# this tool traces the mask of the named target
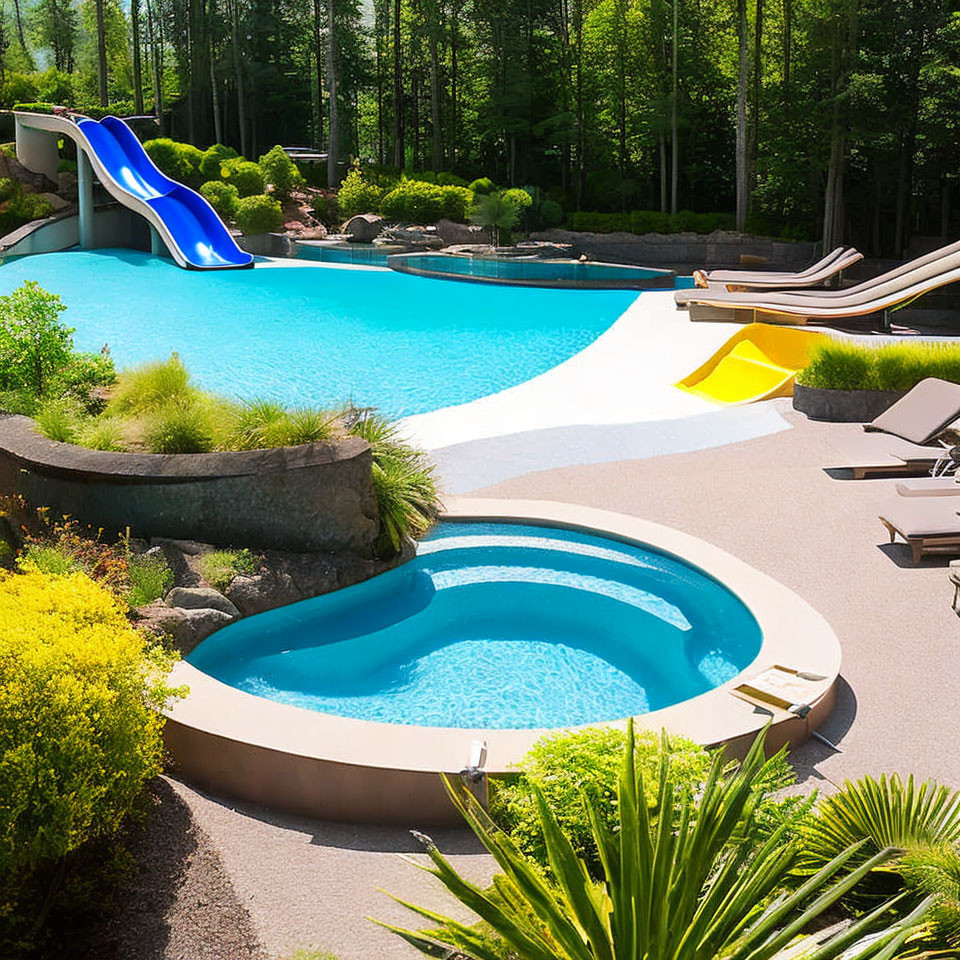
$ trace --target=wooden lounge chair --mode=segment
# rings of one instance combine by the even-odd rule
[[[897,483],[896,488],[898,494],[907,497],[927,497],[960,496],[960,477],[955,474],[950,476],[924,477],[904,480]]]
[[[898,476],[903,477],[921,477],[934,471],[939,471],[944,459],[949,453],[949,448],[942,446],[929,446],[909,443],[900,439],[879,435],[870,435],[859,438],[865,442],[852,446],[843,463],[823,468],[829,473],[849,470],[854,480],[861,480],[870,477]]]
[[[744,290],[755,289],[789,289],[821,286],[850,266],[862,259],[863,255],[853,248],[841,246],[807,268],[798,272],[787,272],[748,270],[734,270],[694,271],[693,277],[698,288],[714,288]],[[695,291],[681,291],[686,295]]]
[[[929,444],[960,417],[960,384],[929,376],[919,382],[886,410],[864,426],[864,431],[885,433],[916,444]]]
[[[777,291],[740,293],[711,289],[685,292],[691,320],[755,321],[805,323],[811,320],[835,320],[885,312],[890,308],[910,301],[941,286],[960,280],[960,243],[955,243],[909,262],[875,278],[845,289],[818,291]]]
[[[925,554],[932,552],[947,552],[954,555],[960,555],[960,517],[957,510],[958,503],[951,498],[929,497],[897,497],[889,502],[880,512],[879,518],[889,533],[891,543],[895,542],[898,534],[911,549],[914,565],[918,565]]]

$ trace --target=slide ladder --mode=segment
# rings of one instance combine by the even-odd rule
[[[233,269],[253,266],[253,257],[240,248],[208,201],[199,193],[165,175],[152,161],[129,126],[117,117],[106,117],[101,121],[62,114],[37,114],[16,112],[18,158],[23,145],[28,150],[36,147],[37,134],[68,136],[77,143],[81,196],[83,200],[83,165],[86,160],[101,183],[114,199],[146,219],[180,266],[192,269]],[[92,199],[88,212],[81,203],[81,220],[92,211]],[[53,157],[57,154],[54,140]],[[24,136],[24,131],[35,139]]]
[[[716,403],[725,404],[740,404],[778,397],[792,395],[795,376],[809,361],[810,353],[823,334],[813,331],[753,322],[735,333],[701,366],[675,385],[679,388]]]

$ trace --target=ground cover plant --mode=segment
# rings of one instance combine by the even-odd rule
[[[840,339],[826,338],[814,351],[808,364],[797,376],[797,384],[822,389],[907,391],[924,378],[933,377],[960,383],[960,345],[949,343],[896,343],[876,347]]]
[[[444,778],[450,798],[502,871],[486,892],[461,878],[429,838],[419,835],[433,864],[428,870],[467,908],[480,917],[483,925],[469,926],[397,898],[433,926],[422,932],[383,924],[429,956],[442,956],[447,944],[478,960],[592,960],[620,957],[666,960],[766,960],[793,958],[889,960],[930,930],[924,921],[937,899],[928,895],[907,906],[900,898],[885,899],[868,912],[820,933],[806,951],[795,939],[821,923],[874,870],[892,859],[894,851],[885,848],[852,867],[861,847],[852,843],[818,870],[797,883],[793,876],[802,849],[785,822],[765,836],[755,829],[760,785],[770,777],[770,761],[764,761],[762,733],[741,763],[732,765],[716,752],[695,795],[675,789],[670,749],[661,750],[655,784],[652,820],[646,780],[636,761],[635,732],[630,722],[617,785],[618,829],[611,830],[588,793],[580,797],[602,868],[598,880],[593,879],[558,820],[556,809],[542,792],[534,791],[548,870],[531,862],[462,784]]]
[[[214,550],[199,556],[198,567],[203,578],[212,586],[221,591],[225,590],[236,576],[243,574],[251,574],[256,572],[258,564],[255,556],[246,548],[231,550]]]
[[[80,571],[45,573],[27,563],[21,573],[0,572],[0,955],[38,955],[48,934],[44,921],[59,909],[78,910],[81,901],[96,903],[103,893],[98,887],[114,836],[137,810],[145,783],[161,770],[163,705],[178,693],[166,683],[172,656],[129,626],[124,607],[113,594]]]

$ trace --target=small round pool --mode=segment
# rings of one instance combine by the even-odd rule
[[[564,727],[618,719],[668,707],[725,683],[751,664],[760,650],[762,635],[755,617],[734,593],[701,570],[671,555],[597,534],[530,523],[444,522],[420,545],[415,560],[364,583],[234,623],[205,640],[186,658],[194,667],[237,689],[282,703],[355,719],[433,727],[508,729]]]

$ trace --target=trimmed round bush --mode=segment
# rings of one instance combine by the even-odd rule
[[[232,217],[239,199],[239,193],[237,187],[231,183],[227,183],[217,180],[211,180],[201,185],[200,192],[222,218]]]
[[[337,202],[339,206],[340,216],[345,220],[357,215],[377,212],[380,208],[384,193],[383,188],[368,182],[358,170],[350,169],[337,194]]]
[[[198,185],[203,179],[200,168],[205,153],[192,144],[179,142],[176,146],[181,170],[181,179],[192,185]]]
[[[259,164],[265,174],[267,182],[273,185],[275,195],[282,199],[287,198],[294,187],[301,185],[304,181],[297,166],[286,153],[280,145],[275,145],[264,155],[259,158]]]
[[[444,201],[442,188],[426,182],[410,180],[402,180],[394,189],[383,198],[380,211],[383,216],[389,219],[409,223],[434,223],[443,215]]]
[[[476,195],[486,195],[494,192],[496,187],[492,180],[485,177],[473,180],[469,185],[469,189]]]
[[[181,179],[184,174],[178,143],[169,138],[158,138],[143,142],[143,148],[155,165],[168,176],[174,179]]]
[[[246,235],[271,232],[279,229],[283,223],[282,209],[280,203],[273,198],[262,195],[254,195],[241,198],[237,203],[234,214],[236,222],[242,233]]]
[[[19,194],[20,190],[19,183],[11,178],[0,178],[0,202],[8,200]]]
[[[237,150],[219,143],[213,145],[204,151],[199,166],[199,172],[205,181],[218,180],[222,177],[221,167],[228,160],[238,158]]]
[[[458,222],[465,222],[474,201],[474,196],[471,190],[465,187],[453,185],[440,186],[442,202],[442,216],[450,220]]]
[[[262,168],[257,164],[239,157],[225,161],[222,167],[222,178],[237,187],[240,197],[244,198],[264,193],[266,186],[266,177]]]
[[[500,196],[513,202],[521,212],[531,207],[533,203],[533,198],[528,191],[522,188],[511,188],[500,191]]]
[[[165,684],[172,658],[131,627],[118,600],[82,573],[53,577],[30,569],[19,575],[0,573],[0,878],[0,912],[15,915],[16,902],[34,872],[52,866],[90,841],[113,835],[132,811],[146,781],[161,770],[163,718],[159,710],[174,692]]]

